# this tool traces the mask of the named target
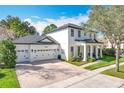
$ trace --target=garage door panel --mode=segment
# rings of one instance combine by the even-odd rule
[[[34,61],[38,60],[42,60],[53,59],[57,59],[57,51],[52,50],[46,51],[47,50],[43,50],[41,51],[35,52],[33,55],[33,59]]]
[[[17,62],[20,62],[29,61],[29,58],[28,53],[26,53],[20,52],[22,53],[17,53]]]

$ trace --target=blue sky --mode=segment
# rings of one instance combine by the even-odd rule
[[[47,5],[49,6],[41,5],[24,5],[26,6],[22,5],[18,6],[19,5],[13,6],[15,5],[11,6],[12,5],[2,6],[1,4],[0,9],[0,19],[2,19],[6,17],[8,15],[16,16],[20,17],[22,21],[28,21],[33,25],[35,26],[38,32],[42,33],[42,31],[46,25],[51,24],[49,23],[53,23],[57,25],[58,26],[60,26],[67,23],[73,23],[78,24],[82,22],[86,22],[88,19],[88,14],[91,8],[91,6],[82,5],[78,6],[80,5],[76,5],[72,6],[74,5],[63,6],[65,5],[61,6],[62,5],[55,6]]]

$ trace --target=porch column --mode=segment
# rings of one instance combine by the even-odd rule
[[[96,59],[98,59],[98,46],[95,46],[95,51],[96,49],[95,53],[96,51],[95,55],[96,53],[95,57],[96,55]]]
[[[93,47],[94,46],[90,45],[90,58],[93,58]]]
[[[102,58],[103,57],[102,54],[102,47],[101,45],[100,52],[100,57]]]
[[[84,50],[83,61],[87,61],[87,50],[86,43],[84,46]]]

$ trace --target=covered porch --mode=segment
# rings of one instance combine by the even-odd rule
[[[89,57],[90,58],[96,58],[97,59],[102,58],[102,51],[103,45],[101,43],[93,42],[88,43],[84,42],[77,42],[75,46],[74,47],[74,57],[82,57],[83,62],[84,61],[87,61]]]

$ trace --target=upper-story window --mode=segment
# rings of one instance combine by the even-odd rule
[[[71,36],[74,37],[74,29],[71,29]]]
[[[78,31],[78,37],[81,37],[81,31]]]
[[[86,36],[86,33],[84,31],[84,36]]]

